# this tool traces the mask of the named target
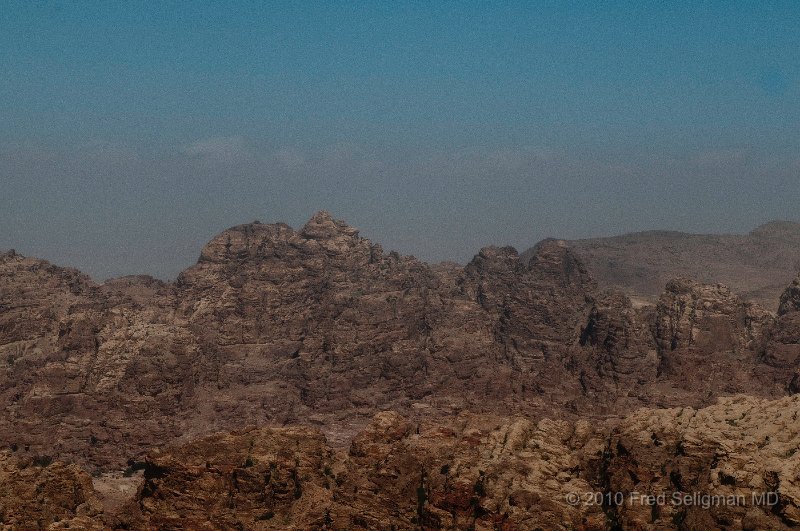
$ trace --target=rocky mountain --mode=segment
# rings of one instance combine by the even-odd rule
[[[739,435],[686,420],[678,410],[728,412],[729,396],[747,394],[745,409],[797,407],[791,395],[800,389],[797,281],[785,290],[776,316],[723,287],[681,278],[668,281],[655,305],[640,306],[623,293],[601,289],[573,245],[548,239],[521,256],[512,248],[484,247],[466,267],[429,264],[384,250],[326,212],[320,212],[298,231],[284,224],[251,223],[225,230],[202,249],[199,260],[170,284],[139,275],[98,284],[79,272],[11,252],[0,255],[0,445],[9,449],[1,465],[14,476],[52,473],[83,485],[90,474],[94,490],[60,503],[65,510],[53,512],[43,497],[22,514],[3,501],[0,521],[13,525],[25,518],[102,520],[104,526],[174,528],[181,521],[214,528],[397,528],[492,527],[525,529],[558,527],[613,528],[645,517],[620,507],[572,508],[564,503],[563,486],[598,489],[629,488],[620,470],[666,489],[662,469],[680,457],[622,441],[623,453],[613,438],[646,417],[664,427],[655,437],[686,448],[694,488],[712,488],[708,448],[729,447]],[[788,503],[766,516],[726,513],[718,519],[784,525],[796,516]],[[709,523],[706,515],[672,512],[664,522]],[[11,482],[0,499],[13,499],[22,488]],[[796,415],[782,420],[791,435],[797,426]],[[748,441],[759,434],[755,421],[744,436]],[[739,452],[744,456],[756,451],[749,441]]]
[[[709,235],[659,231],[650,231],[610,237],[568,241],[569,245],[592,273],[601,286],[621,290],[630,296],[652,304],[656,301],[666,283],[676,277],[684,277],[708,284],[723,283],[748,301],[756,302],[772,312],[776,309],[779,295],[800,270],[800,223],[776,221],[761,226],[744,235]],[[522,258],[528,259],[533,251],[527,251]]]

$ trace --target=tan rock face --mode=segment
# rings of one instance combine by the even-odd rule
[[[625,527],[670,529],[680,525],[692,529],[777,529],[800,525],[799,457],[796,452],[800,444],[800,398],[794,397],[771,401],[739,396],[721,399],[717,405],[699,410],[688,408],[661,410],[641,410],[619,424],[611,436],[604,466],[605,483],[612,492],[624,492],[627,503],[614,508],[613,516]],[[666,494],[666,503],[656,506],[644,502],[636,495],[632,504],[631,492],[652,495]]]
[[[658,380],[672,380],[681,391],[698,397],[740,393],[775,395],[785,393],[784,375],[774,368],[768,368],[759,354],[765,331],[772,326],[773,316],[755,305],[744,302],[723,285],[703,285],[683,278],[670,281],[656,308],[652,328],[659,352]],[[659,401],[664,405],[690,404],[684,401]],[[659,387],[657,393],[663,397],[673,393]]]
[[[88,277],[75,270],[60,268],[39,260],[28,258],[11,252],[0,255],[0,298],[0,341],[4,345],[20,342],[28,342],[24,345],[18,345],[21,349],[28,344],[54,333],[59,329],[59,323],[66,319],[70,308],[86,302],[96,288]]]
[[[330,450],[318,431],[295,428],[254,429],[206,438],[150,457],[137,501],[149,526],[168,527],[177,523],[194,528],[299,529],[607,529],[611,528],[674,529],[778,529],[800,524],[798,477],[800,434],[800,399],[794,397],[771,401],[737,395],[703,409],[682,408],[663,410],[643,409],[620,421],[596,424],[545,419],[537,422],[491,416],[462,415],[448,424],[416,425],[395,412],[381,412],[354,440],[347,454]]]
[[[795,311],[784,314],[777,318],[774,323],[767,331],[765,335],[764,359],[766,363],[772,366],[789,369],[797,368],[800,361],[800,312]]]
[[[354,441],[345,472],[341,477],[341,499],[352,515],[342,523],[343,527],[381,528],[392,522],[402,529],[411,529],[418,525],[430,529],[511,529],[558,528],[568,521],[579,526],[601,529],[606,519],[599,507],[572,507],[564,501],[571,490],[586,492],[591,490],[587,475],[581,472],[583,465],[578,456],[585,451],[590,453],[600,449],[586,422],[573,425],[567,422],[546,420],[535,423],[526,420],[464,415],[451,425],[427,427],[390,440],[380,437],[375,441],[369,428]]]
[[[348,452],[333,450],[318,430],[298,427],[248,429],[208,437],[152,453],[144,462],[144,481],[128,505],[104,512],[87,474],[74,465],[19,458],[7,452],[0,457],[0,523],[16,528],[26,527],[100,529],[108,528],[275,529],[598,529],[620,528],[669,529],[782,529],[800,524],[800,453],[800,397],[765,400],[737,395],[706,408],[643,409],[622,420],[598,423],[527,419],[464,414],[446,424],[427,423],[419,426],[394,412],[381,412],[353,441]]]
[[[460,281],[462,292],[479,303],[484,310],[497,319],[497,333],[507,340],[506,351],[524,354],[531,350],[536,351],[535,343],[548,342],[574,344],[593,302],[595,286],[586,270],[572,255],[569,249],[554,241],[545,241],[537,248],[527,264],[523,263],[513,248],[485,248],[465,267],[463,277]]]

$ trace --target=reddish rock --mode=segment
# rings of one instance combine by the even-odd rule
[[[49,456],[39,456],[19,459],[10,452],[0,452],[0,525],[5,529],[54,529],[65,528],[95,530],[107,529],[102,519],[102,507],[92,486],[91,478],[77,466],[52,461]]]
[[[461,412],[570,420],[624,415],[642,406],[699,406],[713,402],[717,396],[746,391],[754,395],[778,396],[791,391],[799,334],[793,323],[797,312],[787,311],[771,326],[769,317],[721,287],[673,281],[656,309],[636,308],[624,296],[599,291],[585,267],[562,241],[546,240],[521,259],[513,248],[484,248],[465,268],[443,263],[432,267],[414,258],[384,251],[343,222],[322,211],[298,231],[284,224],[251,223],[226,230],[205,245],[197,262],[171,284],[144,277],[126,277],[97,285],[80,273],[7,252],[0,260],[0,443],[29,456],[46,453],[96,472],[118,471],[143,458],[151,449],[249,425],[317,425],[335,447],[346,447],[377,411],[394,410],[408,420],[413,436],[418,424],[447,422]],[[482,436],[475,432],[463,434],[463,444],[478,446]]]

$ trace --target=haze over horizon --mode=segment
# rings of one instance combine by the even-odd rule
[[[579,238],[655,229],[708,233],[745,233],[772,219],[798,220],[800,196],[800,5],[792,2],[699,4],[643,8],[633,2],[583,6],[554,3],[411,5],[308,5],[292,3],[188,4],[37,3],[7,1],[0,14],[0,246],[81,269],[98,279],[142,272],[169,279],[195,261],[203,244],[225,228],[257,219],[300,227],[316,210],[328,210],[386,248],[432,261],[467,261],[481,246],[512,244],[521,251],[545,237]]]

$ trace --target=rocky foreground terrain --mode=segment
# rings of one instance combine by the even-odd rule
[[[114,504],[103,503],[108,495],[93,488],[91,476],[76,466],[18,458],[8,451],[0,455],[0,516],[8,527],[107,529],[532,529],[782,529],[800,526],[800,422],[800,397],[769,400],[734,395],[706,408],[642,409],[625,418],[596,425],[585,420],[571,421],[462,414],[441,425],[414,423],[394,412],[378,413],[346,450],[332,447],[318,429],[300,426],[249,428],[202,438],[190,443],[151,452],[145,461],[137,492]]]
[[[128,277],[97,284],[79,272],[8,252],[0,256],[0,374],[0,523],[10,528],[247,529],[555,529],[682,528],[777,529],[800,525],[797,396],[800,386],[800,279],[784,290],[773,313],[743,299],[723,285],[671,278],[654,305],[633,304],[626,294],[600,289],[585,265],[567,243],[548,239],[521,256],[512,248],[484,247],[466,267],[428,264],[384,250],[322,211],[301,229],[255,222],[226,230],[203,247],[199,261],[170,284],[147,277]],[[642,503],[633,493],[671,496],[675,494],[746,496],[747,504]]]

